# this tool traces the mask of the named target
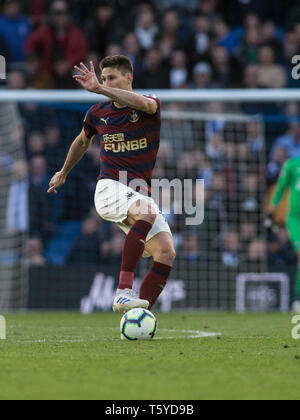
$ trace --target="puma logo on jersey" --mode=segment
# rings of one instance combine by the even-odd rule
[[[100,121],[103,121],[107,126],[107,120],[108,122],[109,118],[101,118]]]

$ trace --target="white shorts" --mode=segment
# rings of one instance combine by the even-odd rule
[[[172,235],[170,227],[153,199],[133,190],[133,189],[117,181],[109,179],[101,179],[97,185],[95,195],[95,206],[98,213],[104,220],[112,222],[118,225],[123,231],[127,235],[132,227],[123,223],[127,218],[129,209],[136,201],[141,200],[148,201],[157,212],[157,216],[154,224],[147,236],[146,241],[147,242],[156,235],[161,232],[167,232]],[[146,250],[142,257],[147,258],[151,256]]]

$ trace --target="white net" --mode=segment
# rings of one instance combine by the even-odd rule
[[[81,130],[83,118],[90,105],[80,103],[80,93],[75,100],[58,104],[49,99],[45,105],[37,97],[34,105],[28,103],[18,104],[25,136],[20,136],[18,115],[15,106],[2,105],[0,128],[1,132],[1,303],[0,307],[22,306],[32,308],[79,309],[83,298],[92,308],[109,309],[112,303],[103,302],[103,294],[111,301],[118,277],[125,235],[119,228],[101,220],[95,212],[93,197],[99,171],[99,147],[96,140],[85,157],[71,173],[64,187],[56,197],[47,195],[47,185],[53,173],[61,167],[71,143]],[[250,117],[242,113],[238,107],[219,102],[190,103],[186,97],[186,102],[163,102],[163,121],[161,133],[161,145],[153,178],[187,180],[205,179],[204,221],[201,225],[187,226],[185,214],[176,214],[175,190],[170,214],[165,213],[167,194],[162,194],[161,209],[172,228],[177,256],[170,280],[156,308],[164,309],[235,309],[236,275],[249,272],[262,273],[267,271],[267,251],[263,227],[265,186],[265,126],[258,117]],[[137,273],[137,283],[144,277],[151,260],[142,260]],[[27,290],[27,277],[20,269],[22,261],[29,266],[29,285]],[[29,233],[26,243],[26,256],[22,259],[24,232]],[[16,180],[23,193],[14,191]],[[22,197],[22,203],[18,208],[15,197]],[[26,149],[26,161],[23,155],[24,145]],[[14,142],[12,133],[18,133]],[[26,181],[29,185],[26,199]]]
[[[27,304],[28,289],[25,253],[26,236],[29,228],[29,215],[28,176],[27,163],[25,158],[24,141],[19,114],[16,106],[11,104],[0,104],[0,222],[0,306],[1,310],[24,308]]]
[[[187,112],[182,105],[167,105],[162,127],[162,143],[153,177],[171,179],[178,178],[182,180],[191,179],[195,183],[197,179],[203,179],[205,187],[204,220],[200,225],[186,226],[186,215],[177,215],[173,213],[166,215],[174,235],[177,254],[173,275],[183,282],[186,296],[182,303],[176,306],[193,309],[222,308],[226,309],[234,307],[235,299],[236,275],[241,272],[267,272],[267,247],[263,224],[266,187],[265,174],[265,140],[264,125],[259,118],[251,117],[239,113],[228,114],[221,103],[210,103],[205,107],[215,113]]]

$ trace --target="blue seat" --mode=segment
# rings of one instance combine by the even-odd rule
[[[47,242],[45,248],[45,257],[50,264],[57,265],[64,265],[71,249],[77,236],[80,234],[81,230],[82,222],[78,221],[68,221],[64,222],[60,225],[60,229],[58,235]]]

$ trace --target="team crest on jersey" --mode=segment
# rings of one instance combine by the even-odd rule
[[[134,111],[131,113],[130,122],[135,123],[139,121],[139,117],[136,111]]]

